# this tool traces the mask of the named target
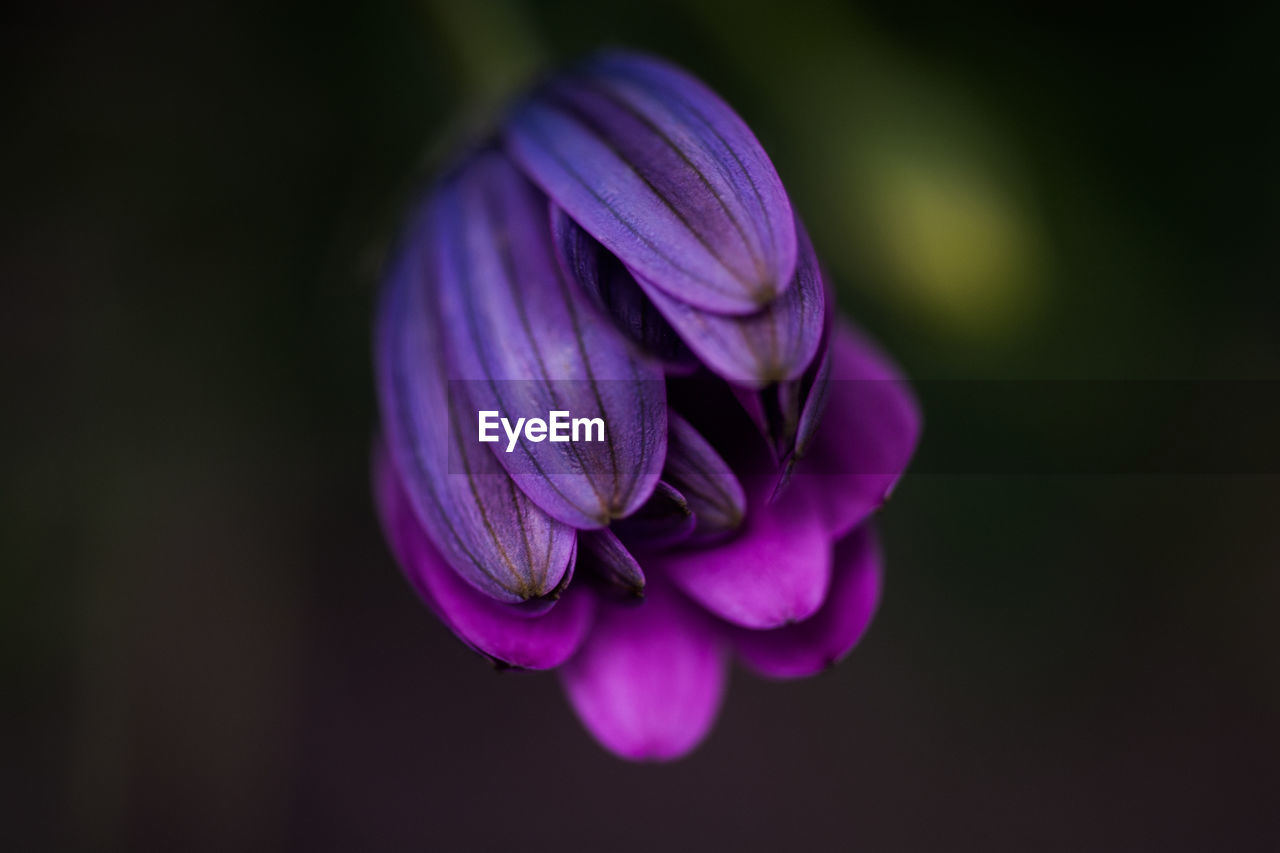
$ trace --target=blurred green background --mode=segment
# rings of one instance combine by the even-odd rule
[[[870,635],[844,665],[813,681],[777,686],[737,672],[718,729],[695,756],[670,768],[630,767],[605,755],[579,730],[550,677],[493,675],[417,603],[384,549],[368,501],[367,452],[375,421],[369,362],[369,311],[380,258],[416,177],[534,74],[604,44],[650,49],[690,67],[737,107],[770,152],[837,284],[842,305],[920,380],[1280,379],[1275,7],[1149,13],[940,3],[565,2],[194,3],[35,4],[4,12],[4,208],[5,484],[2,516],[6,760],[0,763],[6,849],[467,849],[1264,850],[1280,848],[1279,495],[1275,476],[997,476],[920,473],[904,480],[884,518],[888,591]],[[924,383],[927,442],[959,447],[1003,434],[1049,458],[1073,441],[1072,425],[1007,406],[994,413],[951,392],[932,401]],[[1169,439],[1156,418],[1115,426],[1130,448]]]

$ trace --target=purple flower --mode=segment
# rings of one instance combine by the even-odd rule
[[[432,609],[462,641],[505,667],[558,670],[568,698],[584,724],[606,748],[629,759],[667,760],[687,753],[708,733],[721,702],[732,656],[766,677],[789,678],[814,674],[846,655],[865,631],[879,599],[882,557],[868,518],[882,505],[914,452],[921,421],[911,393],[891,361],[835,314],[819,261],[771,163],[748,127],[719,97],[685,72],[649,57],[610,52],[554,76],[514,107],[497,136],[440,179],[412,213],[388,268],[379,305],[375,349],[382,432],[374,453],[374,486],[385,532],[404,573]],[[556,440],[530,419],[559,411],[583,419],[584,440]],[[531,425],[489,442],[477,435],[477,415],[485,411]]]

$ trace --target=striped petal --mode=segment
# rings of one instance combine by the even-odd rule
[[[736,529],[742,523],[746,510],[746,498],[742,487],[729,465],[690,423],[671,411],[668,416],[669,435],[664,480],[680,491],[695,518],[694,539],[705,542]]]
[[[591,624],[596,602],[586,590],[573,589],[545,613],[532,614],[526,605],[504,604],[472,589],[446,563],[424,533],[385,451],[377,449],[374,454],[374,487],[376,502],[386,537],[403,572],[427,604],[456,635],[474,649],[505,666],[529,669],[550,669],[563,663],[580,646]]]
[[[666,63],[636,54],[607,52],[551,80],[514,109],[506,125],[506,146],[518,163],[553,200],[632,271],[672,297],[707,310],[733,314],[751,313],[772,301],[789,287],[796,262],[796,238],[790,203],[774,167],[750,129],[723,100],[694,77]]]
[[[617,536],[609,529],[595,531],[585,531],[580,534],[581,553],[579,559],[582,568],[590,571],[619,591],[630,597],[643,598],[645,588],[645,576],[640,566]]]
[[[615,324],[646,352],[661,360],[669,371],[684,374],[697,368],[699,362],[621,263],[599,243],[582,229],[561,209],[553,205],[551,213],[553,237],[557,258],[566,277],[578,283],[597,306],[614,318]]]
[[[649,500],[633,515],[613,523],[610,527],[628,547],[645,550],[667,547],[686,540],[695,530],[697,519],[684,495],[668,483],[660,480]],[[669,438],[668,453],[669,459],[671,446]]]
[[[831,346],[831,330],[833,325],[832,294],[828,291],[826,318],[817,354],[802,376],[757,391],[744,388],[734,388],[734,394],[765,440],[774,462],[779,469],[774,498],[784,490],[796,466],[807,453],[825,411],[832,365]]]
[[[689,347],[713,372],[738,385],[757,390],[771,384],[798,379],[814,360],[823,334],[826,296],[819,264],[806,231],[797,223],[799,254],[793,282],[784,294],[760,310],[748,315],[730,316],[706,311],[673,297],[643,277],[637,278],[641,287],[661,313]]]
[[[438,194],[432,217],[439,239],[441,264],[440,305],[450,370],[472,405],[468,412],[470,427],[461,437],[470,443],[479,411],[493,411],[515,423],[519,417],[546,419],[553,410],[603,422],[603,439],[594,441],[506,440],[488,445],[522,490],[550,515],[579,529],[596,529],[635,511],[646,501],[658,481],[666,444],[665,391],[661,367],[642,355],[583,293],[562,276],[552,253],[548,203],[499,152],[480,153]]]
[[[387,448],[418,519],[446,563],[475,588],[501,601],[516,602],[550,594],[559,586],[570,566],[575,544],[575,531],[547,515],[518,489],[485,447],[466,447],[451,461],[450,437],[469,427],[454,421],[459,412],[448,405],[441,337],[434,305],[436,270],[430,265],[431,237],[425,215],[417,215],[406,232],[384,283],[378,311],[375,356],[379,402]]]

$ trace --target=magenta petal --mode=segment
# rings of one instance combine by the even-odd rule
[[[644,761],[664,761],[681,757],[700,743],[712,726],[727,684],[727,659],[721,642],[709,620],[667,586],[651,583],[645,602],[639,606],[610,603],[601,603],[597,623],[580,651],[560,671],[566,695],[583,724],[603,746],[623,758]]]
[[[818,612],[803,622],[769,631],[735,629],[732,636],[735,649],[742,660],[761,674],[777,678],[793,678],[810,676],[832,665],[852,649],[870,624],[880,598],[882,578],[881,553],[877,538],[869,526],[864,526],[836,545],[832,585],[826,601]]]
[[[725,621],[748,628],[766,629],[804,620],[822,606],[831,578],[831,541],[817,493],[812,489],[793,489],[781,500],[768,504],[774,478],[759,475],[743,479],[749,497],[745,523],[735,538],[716,547],[656,555],[649,570],[651,576],[661,570],[688,596]]]
[[[559,666],[577,650],[588,632],[594,611],[594,598],[584,590],[570,589],[549,611],[533,617],[523,606],[504,604],[474,590],[451,569],[424,534],[384,450],[375,450],[374,485],[377,506],[388,541],[407,578],[440,619],[463,641],[485,655],[512,667],[545,670]]]
[[[796,467],[795,478],[808,480],[821,493],[831,535],[838,539],[853,529],[884,503],[909,463],[918,442],[922,426],[920,410],[908,384],[896,366],[871,341],[845,323],[837,322],[833,330],[831,345],[831,368],[825,413],[815,433],[809,456]]]

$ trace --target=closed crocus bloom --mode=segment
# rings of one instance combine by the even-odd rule
[[[907,466],[921,431],[917,406],[898,370],[866,337],[837,315],[817,255],[767,155],[743,121],[705,85],[675,67],[644,55],[599,54],[547,81],[515,105],[493,138],[458,161],[416,204],[387,265],[376,325],[375,358],[382,427],[373,458],[374,492],[390,547],[416,591],[462,641],[505,668],[556,669],[576,714],[602,745],[629,760],[670,760],[694,749],[715,723],[732,657],[770,678],[807,677],[835,663],[858,642],[874,614],[881,589],[882,555],[870,521]]]

